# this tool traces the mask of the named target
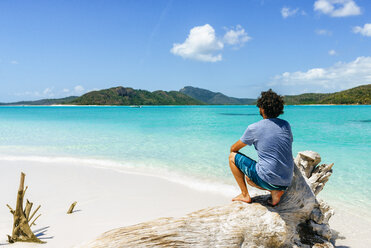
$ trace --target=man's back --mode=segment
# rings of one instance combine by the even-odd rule
[[[294,164],[292,154],[292,144],[293,138],[290,126],[287,121],[277,118],[271,118],[269,119],[264,119],[258,122],[249,125],[244,134],[240,140],[244,143],[250,145],[254,145],[258,153],[259,160],[256,166],[256,170],[260,178],[269,183],[274,185],[289,186],[292,178]]]

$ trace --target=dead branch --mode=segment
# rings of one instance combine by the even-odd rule
[[[25,194],[28,188],[28,187],[27,185],[23,193],[23,198]]]
[[[30,225],[30,228],[32,225],[36,225],[35,222],[41,215],[40,213],[33,221]]]
[[[25,210],[25,214],[27,221],[29,218],[29,217],[33,204],[31,201],[30,203],[27,199],[26,204]]]
[[[14,214],[15,213],[15,209],[14,211],[8,204],[5,205],[9,208],[11,213]]]
[[[33,213],[29,219],[28,217],[28,222],[31,221],[31,220],[38,210],[40,209],[41,205],[39,205]]]
[[[12,243],[20,241],[25,242],[46,243],[36,237],[31,230],[28,217],[30,213],[33,204],[27,200],[25,209],[23,209],[23,201],[27,186],[25,190],[24,187],[25,175],[22,171],[20,179],[20,183],[17,195],[16,209],[14,211],[7,203],[7,207],[11,210],[10,211],[13,215],[13,220],[14,218],[13,225],[12,236],[8,235],[8,239],[9,243]],[[40,207],[40,205],[32,215],[30,220],[36,212]],[[33,221],[33,225],[35,221],[40,215]]]
[[[74,207],[76,206],[77,202],[76,201],[72,203],[68,211],[67,210],[67,214],[72,214],[73,212]]]

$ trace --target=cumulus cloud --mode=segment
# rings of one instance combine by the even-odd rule
[[[16,96],[24,96],[39,97],[43,95],[38,91],[26,91],[24,92],[18,92],[13,94]]]
[[[353,30],[354,33],[360,33],[361,35],[371,37],[371,23],[365,23],[363,27],[359,26],[354,27]]]
[[[332,32],[328,30],[324,29],[319,29],[315,30],[315,33],[319,35],[327,36],[331,36],[332,34]]]
[[[354,0],[317,0],[314,4],[314,10],[331,16],[334,17],[343,17],[356,15],[360,15],[361,11],[360,7],[356,4]]]
[[[250,39],[246,32],[242,27],[243,26],[237,25],[235,28],[227,29],[225,34],[222,38],[218,38],[213,27],[208,24],[201,26],[197,26],[191,29],[189,34],[186,40],[182,43],[174,43],[172,48],[170,51],[175,55],[181,56],[186,59],[190,59],[202,61],[207,62],[217,62],[222,60],[222,56],[221,52],[223,49],[225,44],[234,46],[234,48],[240,47]]]
[[[13,94],[16,96],[26,97],[39,98],[47,98],[54,97],[55,95],[53,91],[53,87],[48,87],[41,91],[32,91],[18,92]]]
[[[299,9],[300,8],[292,9],[288,8],[290,7],[283,7],[281,10],[281,14],[283,18],[287,18],[288,17],[293,16],[298,13]]]
[[[189,34],[187,38],[183,43],[179,44],[177,43],[173,44],[173,48],[170,50],[174,54],[186,58],[209,62],[216,62],[222,60],[222,55],[218,52],[223,49],[224,45],[221,41],[217,39],[214,28],[208,24],[202,26],[197,26],[191,29]]]
[[[292,94],[304,93],[304,88],[306,91],[321,92],[325,92],[342,90],[358,86],[359,85],[367,84],[371,83],[371,57],[359,57],[349,63],[339,62],[332,66],[327,68],[314,68],[307,71],[285,72],[280,75],[275,76],[270,83],[269,86],[274,86]]]
[[[83,93],[85,89],[84,88],[83,86],[79,85],[78,85],[74,87],[74,92],[77,93]]]
[[[54,96],[53,91],[53,89],[51,88],[47,88],[43,90],[43,95],[46,96],[51,97],[49,96]]]
[[[86,92],[85,88],[81,85],[77,85],[71,89],[67,88],[60,89],[55,91],[54,87],[48,87],[43,90],[30,91],[20,92],[14,93],[15,96],[26,97],[32,98],[35,99],[52,98],[56,98],[65,97],[69,95],[80,95]]]
[[[245,43],[251,39],[245,31],[245,30],[241,25],[237,25],[236,28],[233,28],[227,31],[224,36],[223,39],[224,43],[230,45],[241,46]]]
[[[67,88],[63,88],[59,93],[61,94],[58,94],[64,96],[71,95],[80,95],[88,91],[81,85],[77,85],[71,89]]]
[[[328,54],[332,56],[337,54],[335,50],[331,49],[333,50],[329,50]]]

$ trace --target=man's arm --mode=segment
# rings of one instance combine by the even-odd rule
[[[230,151],[231,152],[237,152],[242,148],[246,146],[246,144],[245,144],[240,140],[239,140],[231,146]]]

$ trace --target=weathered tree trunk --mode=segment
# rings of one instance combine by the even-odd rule
[[[333,213],[332,209],[323,202],[317,201],[316,196],[323,188],[332,172],[332,165],[323,164],[316,167],[320,160],[318,153],[308,151],[299,153],[295,160],[294,177],[291,185],[282,197],[280,203],[275,207],[267,206],[268,195],[264,195],[253,198],[253,203],[234,202],[229,205],[209,208],[191,213],[181,218],[163,218],[127,227],[120,228],[109,231],[103,234],[95,240],[82,247],[97,248],[140,247],[270,247],[333,247],[331,242],[332,234],[328,224],[329,219]]]
[[[30,214],[33,203],[32,203],[27,200],[26,206],[23,211],[23,200],[27,187],[24,189],[25,174],[22,171],[20,181],[17,197],[16,209],[14,210],[8,205],[7,205],[13,215],[14,220],[13,227],[12,236],[8,236],[8,242],[13,243],[19,241],[24,242],[28,242],[45,243],[37,238],[31,230],[30,227],[34,222],[40,215],[33,221],[31,225],[28,224],[37,211],[41,207],[39,206],[30,217]]]

